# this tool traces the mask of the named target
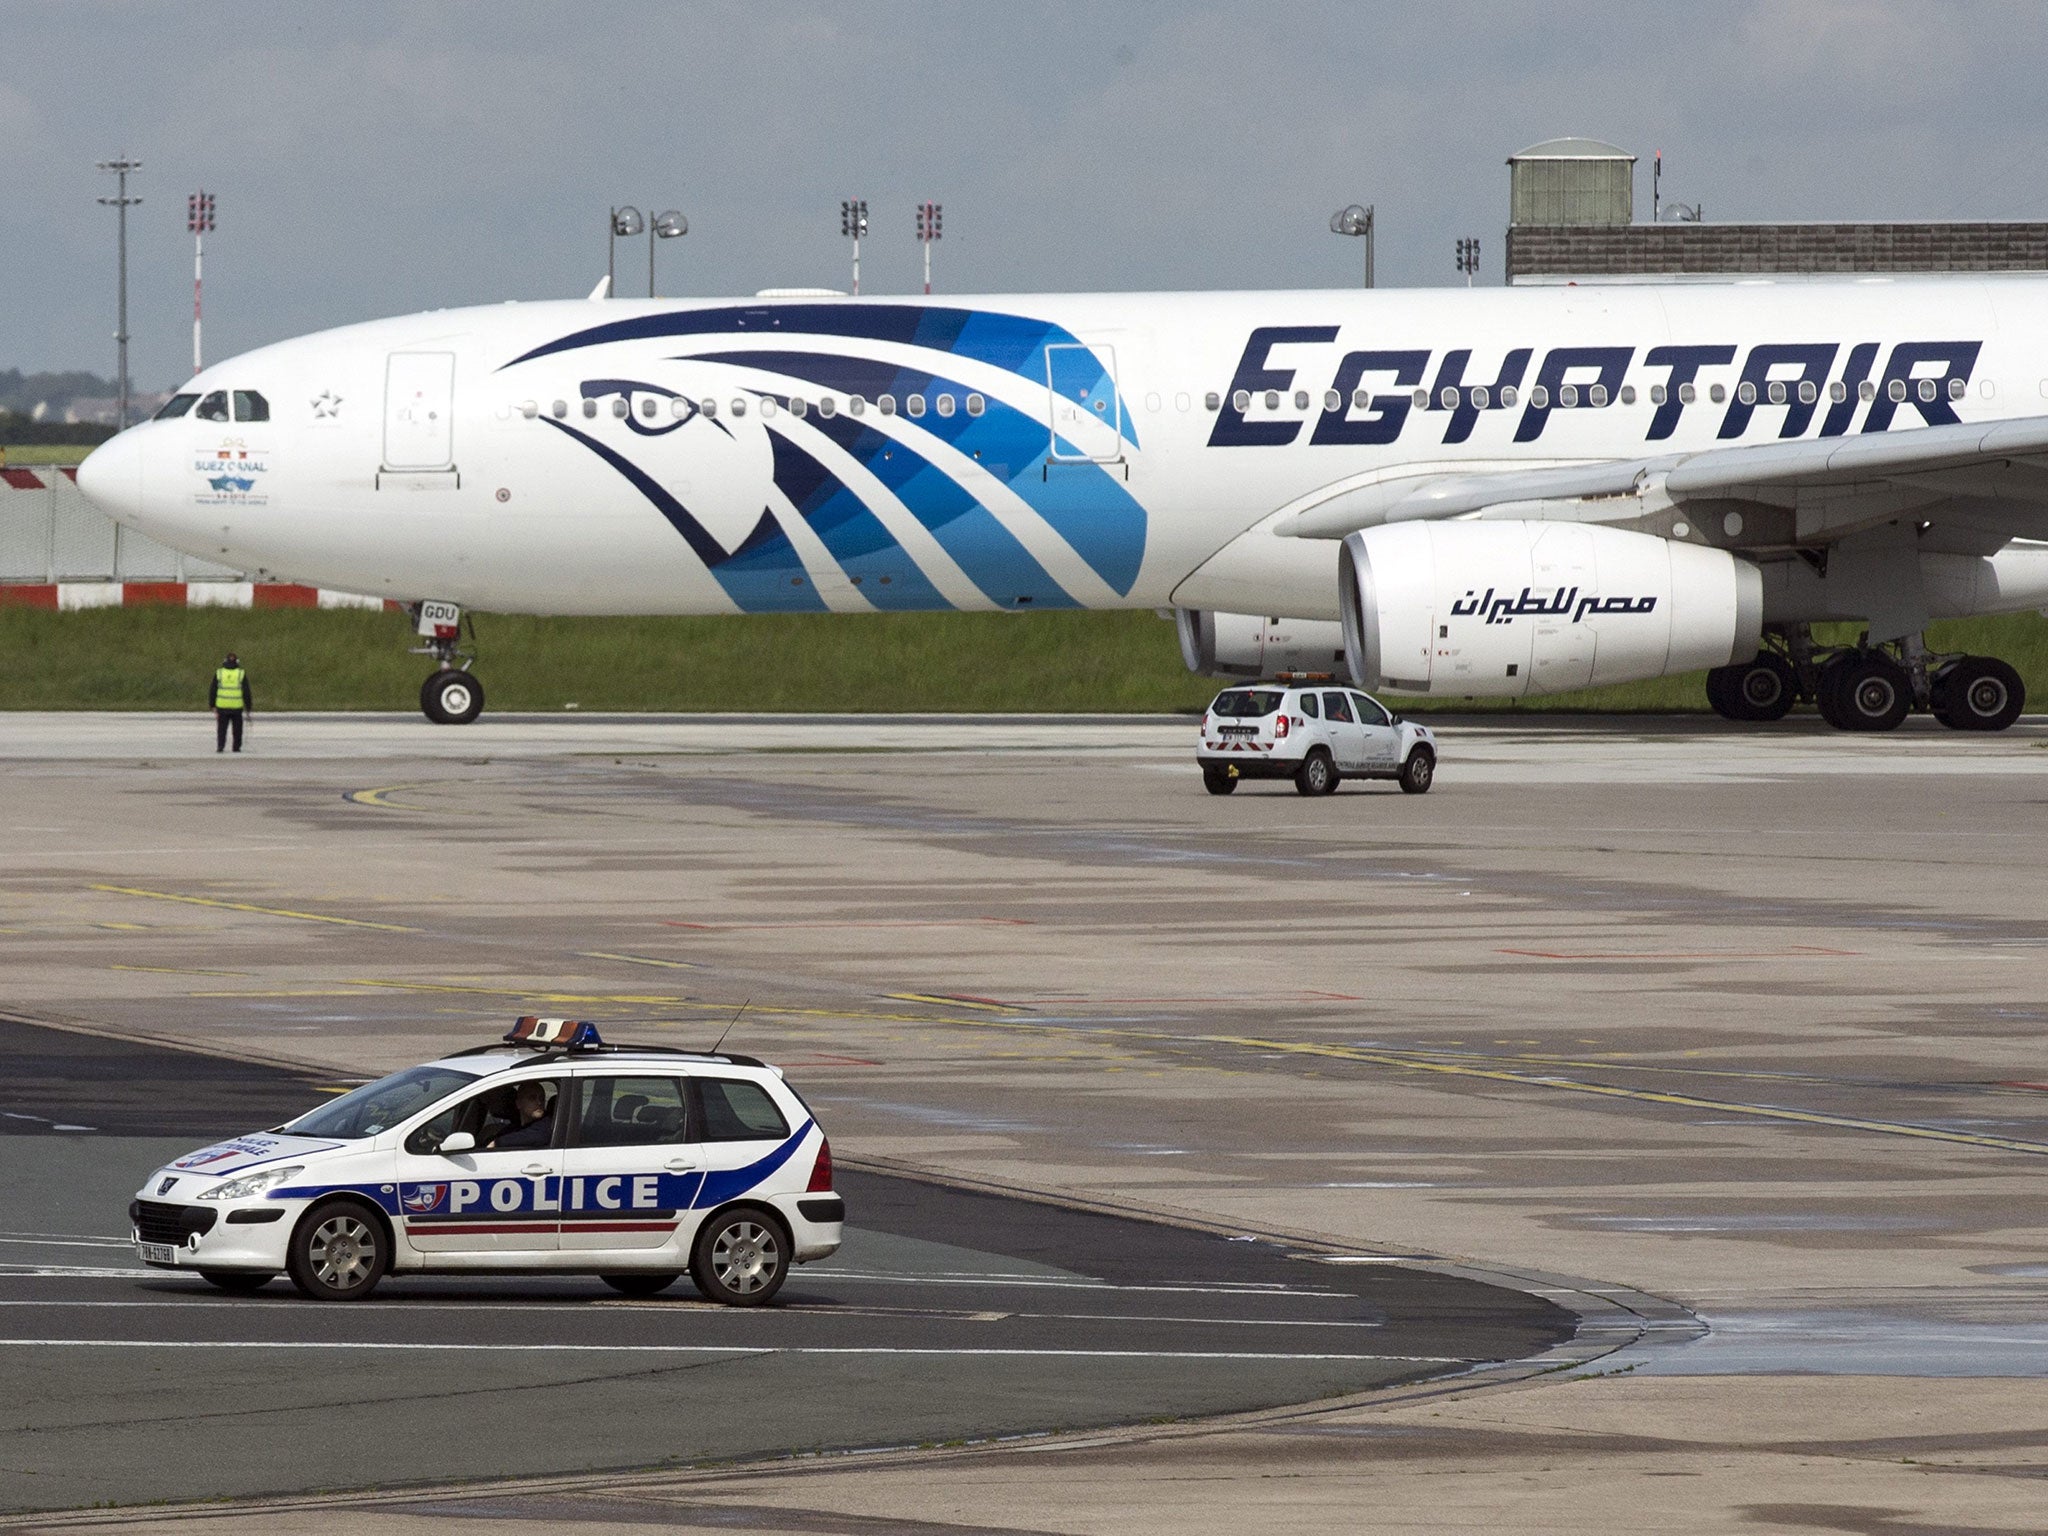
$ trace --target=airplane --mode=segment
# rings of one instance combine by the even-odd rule
[[[463,611],[630,615],[1147,608],[1174,614],[1189,668],[1225,678],[1340,670],[1371,691],[1434,697],[1517,697],[1708,669],[1708,700],[1727,719],[1775,720],[1805,697],[1837,728],[1890,729],[1916,708],[1959,730],[2003,730],[2025,706],[2020,675],[1998,657],[1930,654],[1922,633],[1936,619],[2041,608],[2048,591],[2048,278],[1967,276],[1469,289],[848,298],[817,289],[708,300],[513,301],[353,325],[261,348],[206,368],[156,414],[93,452],[78,484],[107,515],[191,556],[407,604],[435,669],[420,697],[429,719],[466,723],[484,706]],[[1813,624],[1864,624],[1858,644],[1817,645]]]

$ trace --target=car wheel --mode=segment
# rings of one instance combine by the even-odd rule
[[[1295,776],[1296,791],[1305,796],[1318,796],[1334,793],[1338,785],[1338,775],[1332,758],[1326,749],[1317,746],[1304,760]]]
[[[694,1282],[707,1299],[726,1305],[747,1306],[763,1305],[773,1299],[786,1277],[788,1240],[779,1224],[760,1209],[742,1208],[717,1215],[704,1225],[694,1242],[691,1272]]]
[[[1399,777],[1400,787],[1405,794],[1426,794],[1433,783],[1434,765],[1434,754],[1426,747],[1418,746],[1409,755],[1402,767]]]
[[[606,1274],[599,1277],[606,1286],[624,1296],[637,1298],[656,1295],[674,1284],[681,1276],[676,1273],[636,1273]]]
[[[316,1206],[299,1221],[288,1247],[287,1270],[294,1285],[302,1294],[321,1301],[357,1301],[371,1292],[387,1270],[390,1259],[389,1244],[379,1219],[360,1203],[337,1199]]]
[[[423,712],[432,722],[440,724],[467,724],[479,717],[484,705],[484,690],[479,680],[472,673],[449,667],[434,674],[423,684],[420,697]]]
[[[1211,795],[1228,795],[1235,791],[1239,781],[1237,774],[1230,767],[1204,764],[1202,770],[1204,787]]]
[[[254,1292],[276,1277],[273,1272],[258,1272],[215,1270],[201,1270],[201,1277],[210,1284],[224,1291],[235,1294],[244,1294]]]

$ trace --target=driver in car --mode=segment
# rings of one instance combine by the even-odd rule
[[[519,1084],[514,1095],[515,1124],[499,1134],[488,1143],[489,1148],[497,1150],[544,1148],[552,1142],[552,1106],[548,1096],[546,1086],[538,1081]]]

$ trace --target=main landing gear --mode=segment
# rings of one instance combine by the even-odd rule
[[[434,600],[412,604],[409,610],[417,633],[427,643],[412,648],[411,654],[432,655],[440,665],[421,687],[420,702],[425,717],[437,724],[468,724],[482,713],[485,697],[481,681],[470,671],[476,659],[473,619],[468,622],[469,646],[461,645],[463,618],[459,604]]]
[[[1925,709],[1944,725],[1957,730],[1998,731],[2011,726],[2025,707],[2025,687],[2016,669],[1996,657],[1928,654],[1918,634],[1876,645],[1815,649],[1806,625],[1788,625],[1767,636],[1765,646],[1753,660],[1713,669],[1707,679],[1708,702],[1721,717],[1742,722],[1781,719],[1798,701],[1812,701],[1825,721],[1842,730],[1882,731],[1896,728],[1912,712]]]

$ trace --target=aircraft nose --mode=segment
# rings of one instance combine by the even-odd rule
[[[142,506],[144,456],[139,440],[143,429],[138,427],[122,432],[93,450],[79,466],[76,478],[80,491],[97,509],[116,521],[129,522],[140,514]]]

